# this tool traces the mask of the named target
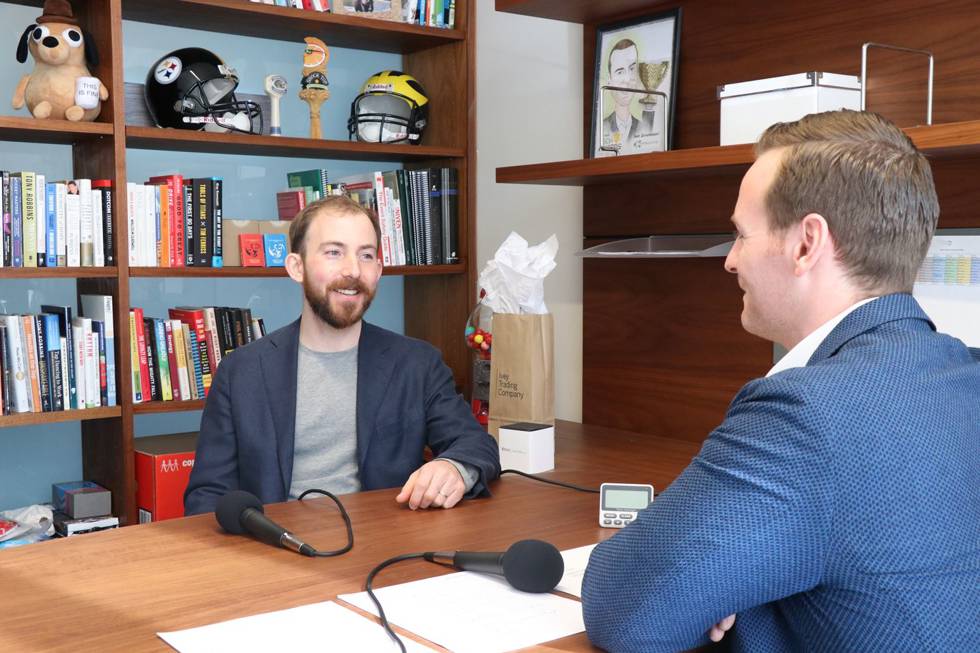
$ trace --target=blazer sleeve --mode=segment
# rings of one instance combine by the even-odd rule
[[[701,451],[679,478],[627,527],[594,549],[583,580],[583,614],[589,638],[597,645],[612,651],[677,651],[707,644],[707,630],[722,618],[814,587],[821,577],[831,520],[832,461],[825,431],[828,423],[819,407],[808,403],[805,391],[762,378],[747,385],[734,400],[723,423],[708,437]]]
[[[478,423],[463,398],[456,391],[451,370],[446,366],[437,350],[432,349],[425,358],[425,416],[427,436],[427,443],[436,458],[447,458],[470,465],[479,472],[479,477],[465,496],[469,498],[489,494],[488,482],[499,477],[500,470],[499,451],[496,442]]]
[[[229,491],[239,489],[238,450],[232,412],[232,379],[234,375],[234,357],[228,356],[219,366],[209,391],[202,418],[194,464],[184,497],[185,515],[213,512],[218,499]]]

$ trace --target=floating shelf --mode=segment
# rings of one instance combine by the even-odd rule
[[[463,148],[432,146],[397,145],[318,139],[210,132],[128,125],[126,129],[126,144],[128,148],[262,156],[314,158],[367,161],[388,161],[399,162],[443,158],[459,158],[465,155]]]
[[[37,413],[18,413],[0,417],[0,428],[57,423],[61,422],[113,418],[119,417],[121,413],[121,406],[106,407]]]
[[[653,11],[660,5],[668,5],[664,0],[572,0],[496,0],[495,9],[499,11],[580,24],[603,22],[612,17],[640,11]]]
[[[267,277],[275,278],[288,276],[284,267],[230,267],[216,268],[208,267],[172,268],[150,267],[134,267],[129,269],[129,277],[182,278],[186,277],[245,278]],[[418,276],[460,274],[465,273],[465,262],[460,264],[420,266],[388,266],[383,269],[383,276]]]
[[[709,257],[726,257],[733,243],[731,233],[722,235],[697,235],[653,236],[625,239],[599,244],[576,253],[578,257],[614,260],[644,258],[686,258]]]
[[[497,183],[516,183],[573,186],[584,186],[638,180],[669,175],[706,175],[726,171],[737,171],[749,167],[754,160],[753,144],[672,150],[666,152],[554,162],[497,168]],[[910,128],[904,130],[916,145],[932,158],[941,158],[963,156],[980,156],[980,120]]]
[[[151,401],[132,405],[134,414],[147,414],[171,412],[184,412],[204,409],[205,400],[199,400],[181,401]]]
[[[116,278],[118,273],[117,267],[56,267],[24,268],[2,267],[0,271],[0,279],[26,279],[49,278]]]
[[[33,142],[40,143],[71,144],[82,141],[95,139],[112,135],[113,127],[110,123],[94,122],[77,122],[62,120],[46,119],[42,120],[31,117],[9,116],[0,116],[0,141]]]
[[[406,54],[464,40],[462,29],[443,29],[390,21],[329,13],[323,13],[238,0],[122,0],[122,14],[124,19],[152,23],[247,36],[301,42],[304,35],[311,34],[323,39],[329,46]]]

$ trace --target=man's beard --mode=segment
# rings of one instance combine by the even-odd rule
[[[345,329],[359,322],[369,307],[374,297],[374,292],[370,290],[359,280],[339,281],[329,286],[321,294],[311,285],[308,274],[303,281],[304,294],[308,303],[315,314],[323,321],[335,329]],[[357,290],[362,300],[358,302],[346,302],[338,308],[334,308],[331,303],[331,296],[334,290],[345,290]]]

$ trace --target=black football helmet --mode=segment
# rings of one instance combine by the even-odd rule
[[[182,129],[262,134],[264,125],[261,107],[255,102],[237,99],[235,92],[239,82],[237,74],[212,52],[201,48],[182,48],[159,58],[148,71],[144,91],[145,103],[156,126]]]

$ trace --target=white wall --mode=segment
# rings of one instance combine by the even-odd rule
[[[582,192],[580,188],[500,184],[495,183],[496,167],[581,158],[583,150],[582,26],[494,11],[492,0],[479,0],[473,3],[477,8],[477,267],[480,271],[509,233],[514,230],[533,245],[556,233],[560,246],[556,268],[545,281],[545,300],[555,317],[556,381],[556,417],[581,422],[582,378],[582,261],[572,254],[582,248]]]

